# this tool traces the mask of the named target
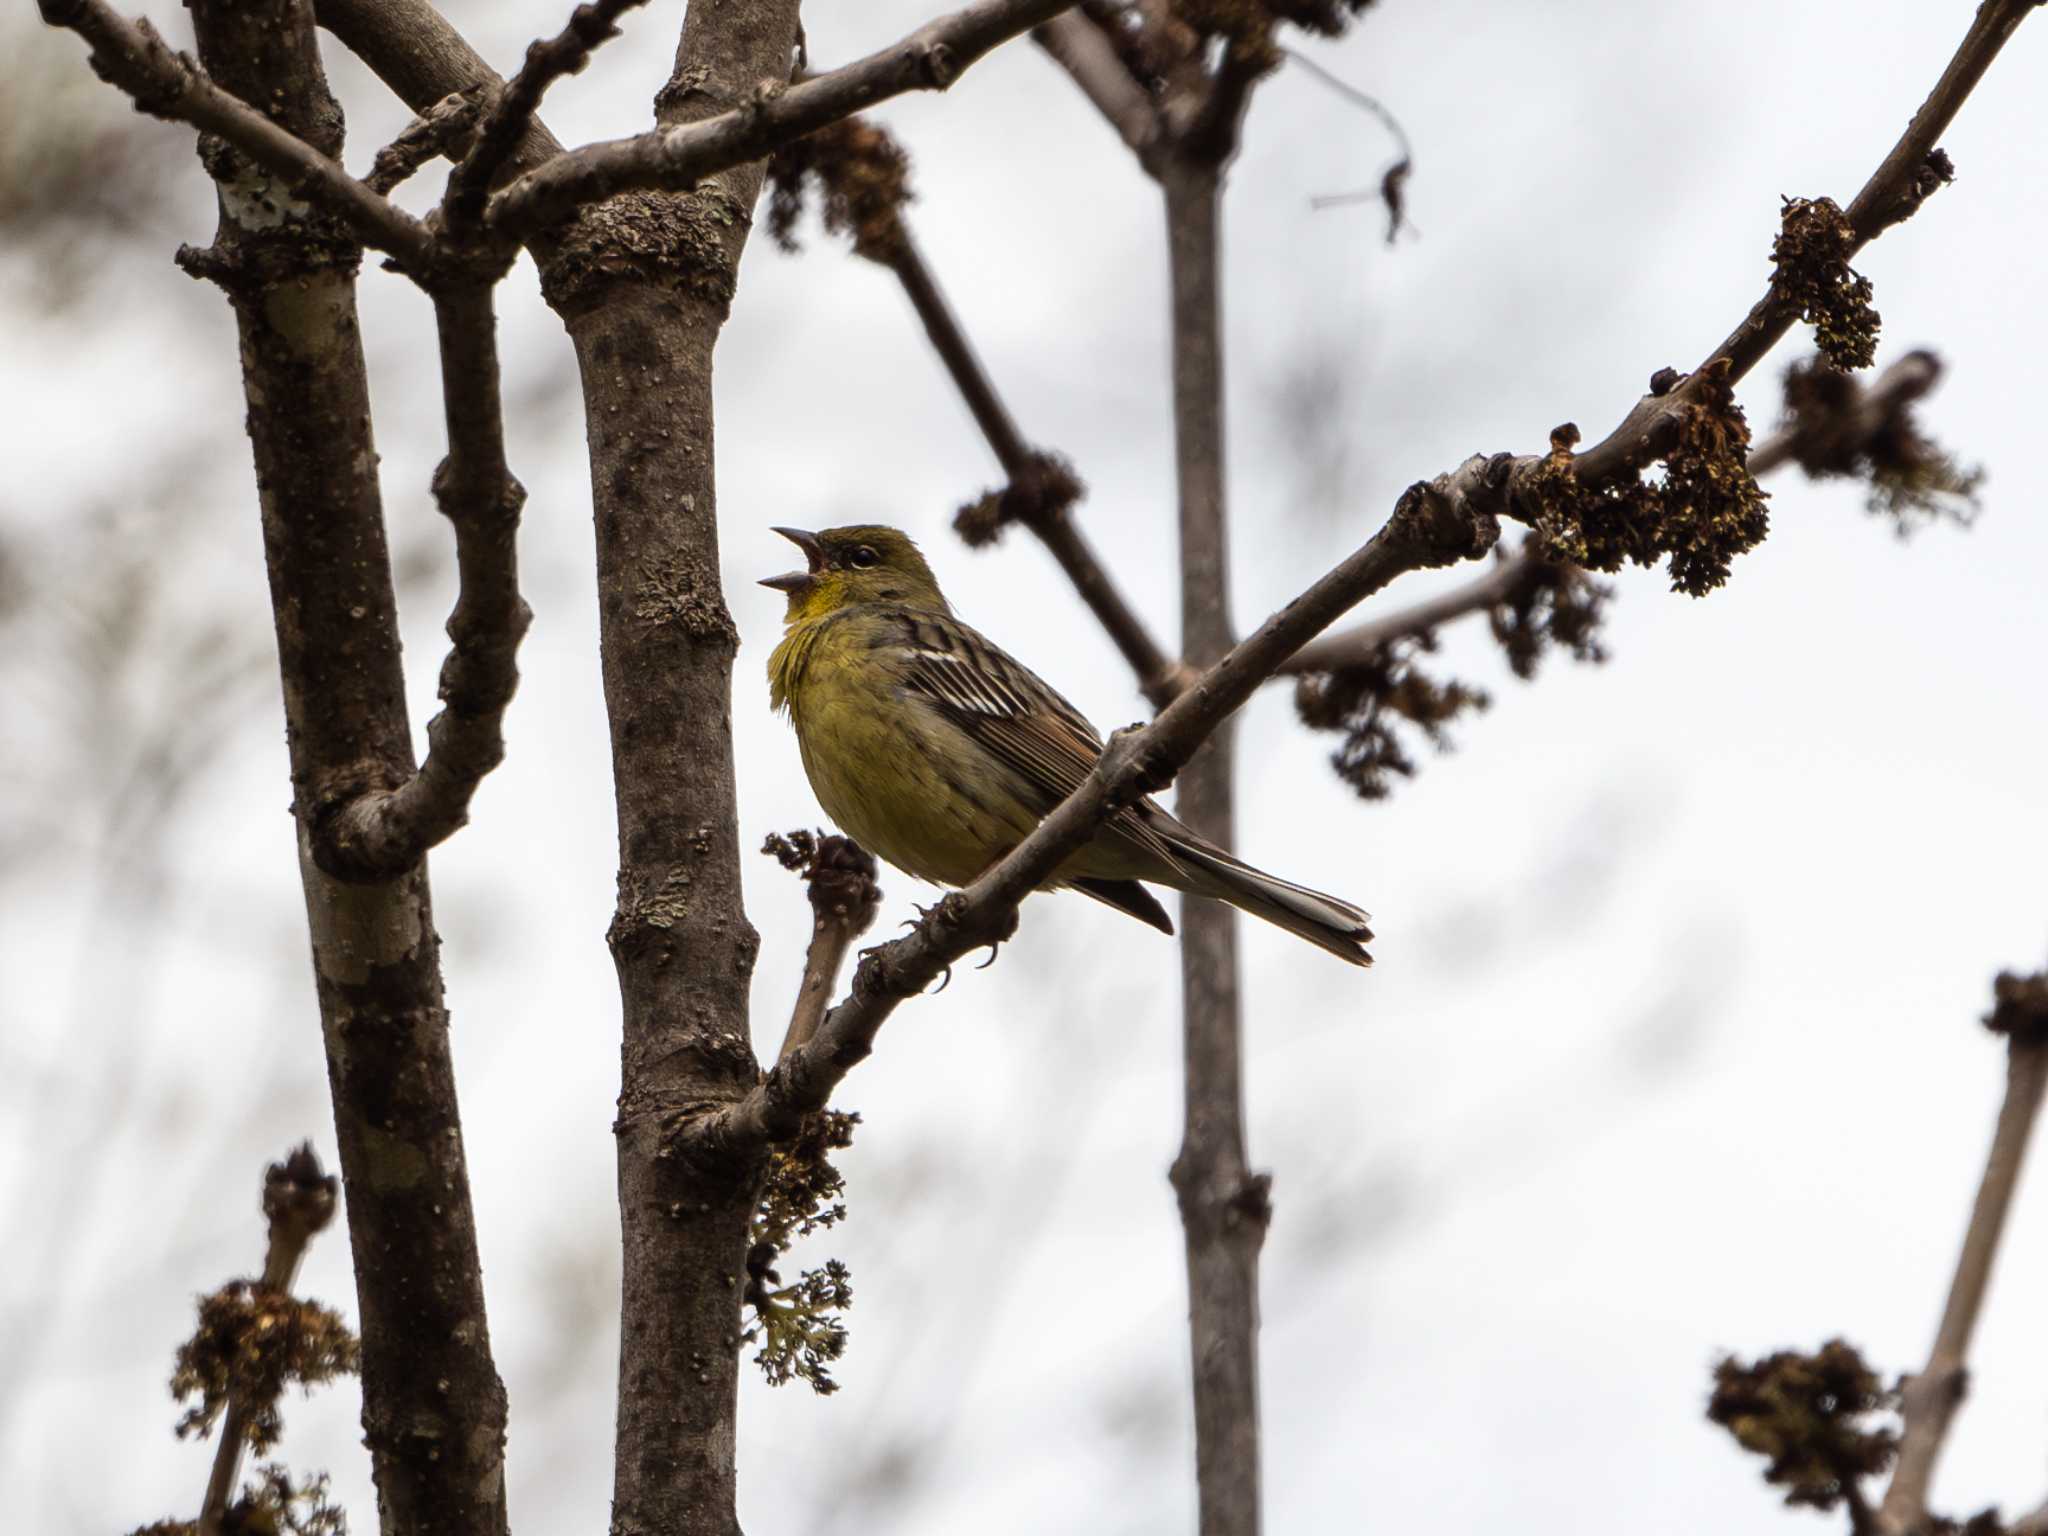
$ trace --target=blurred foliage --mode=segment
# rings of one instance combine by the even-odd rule
[[[170,1387],[175,1397],[197,1399],[176,1425],[180,1436],[209,1434],[232,1398],[247,1413],[246,1443],[259,1453],[272,1447],[283,1428],[276,1401],[289,1382],[311,1387],[360,1370],[360,1345],[338,1313],[319,1304],[264,1287],[256,1281],[237,1280],[200,1299],[196,1332],[178,1350]]]
[[[242,1496],[227,1508],[221,1527],[222,1536],[347,1536],[346,1513],[329,1502],[329,1482],[325,1473],[296,1484],[283,1466],[268,1464],[258,1468],[255,1481],[245,1485]],[[199,1536],[199,1521],[172,1521],[157,1522],[134,1531],[130,1536]]]
[[[1785,1350],[1748,1365],[1731,1356],[1718,1363],[1706,1417],[1729,1431],[1743,1449],[1767,1459],[1765,1482],[1785,1489],[1785,1503],[1829,1510],[1846,1501],[1860,1505],[1859,1480],[1885,1471],[1899,1447],[1896,1430],[1876,1417],[1896,1411],[1897,1393],[1887,1389],[1853,1346],[1836,1338],[1811,1355]]]
[[[6,104],[6,130],[0,133],[0,248],[15,257],[8,264],[32,285],[35,301],[47,309],[66,309],[88,296],[101,265],[120,244],[141,233],[162,235],[166,261],[173,241],[156,227],[180,194],[179,164],[193,171],[183,191],[204,204],[206,186],[191,162],[191,138],[143,117],[84,68],[78,41],[16,14],[0,22],[0,101]]]
[[[1417,739],[1440,753],[1453,749],[1450,727],[1460,718],[1489,708],[1490,696],[1482,689],[1453,679],[1432,677],[1420,662],[1437,648],[1435,629],[1425,629],[1390,640],[1352,665],[1301,676],[1295,690],[1297,716],[1311,729],[1339,733],[1345,738],[1330,759],[1338,774],[1365,800],[1387,798],[1399,780],[1413,778],[1419,767],[1410,744]],[[1601,663],[1608,657],[1599,636],[1612,589],[1571,565],[1542,559],[1534,536],[1513,554],[1498,546],[1494,557],[1502,566],[1514,561],[1517,575],[1502,595],[1486,609],[1490,630],[1518,679],[1533,680],[1544,656],[1559,648],[1583,663]]]
[[[1981,467],[1965,469],[1919,428],[1911,399],[1899,398],[1873,432],[1862,430],[1855,411],[1861,397],[1857,383],[1819,357],[1795,361],[1784,377],[1785,430],[1793,435],[1795,460],[1811,479],[1852,478],[1869,482],[1866,505],[1873,514],[1889,517],[1902,538],[1933,522],[1948,521],[1967,528],[1980,508]]]
[[[911,200],[908,154],[886,129],[857,117],[842,120],[783,147],[769,159],[768,231],[784,251],[794,253],[801,248],[795,232],[812,185],[817,187],[822,221],[828,234],[850,235],[856,254],[886,264],[902,242],[901,211]]]

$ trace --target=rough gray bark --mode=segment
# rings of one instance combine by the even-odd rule
[[[359,250],[334,224],[315,214],[278,216],[289,204],[270,177],[217,142],[202,140],[202,156],[222,186],[220,228],[210,251],[188,253],[186,265],[223,286],[236,312],[277,637],[306,895],[364,1340],[364,1422],[385,1533],[501,1533],[507,1530],[502,1465],[507,1403],[491,1357],[426,871],[419,865],[394,879],[350,885],[320,869],[309,853],[321,807],[410,781],[414,766],[354,291]],[[343,122],[320,69],[305,0],[194,0],[193,15],[204,66],[224,87],[271,106],[282,125],[331,156],[340,153]]]
[[[731,674],[738,638],[721,594],[715,502],[712,361],[764,173],[758,162],[719,172],[687,196],[631,193],[583,212],[542,272],[547,296],[566,322],[581,366],[592,474],[604,688],[611,729],[619,827],[619,900],[609,936],[623,1003],[622,1086],[615,1129],[624,1250],[613,1531],[715,1536],[736,1531],[734,1442],[742,1287],[762,1154],[699,1160],[665,1157],[669,1126],[679,1117],[744,1095],[759,1076],[749,1036],[748,987],[758,942],[742,908],[731,726]],[[796,0],[692,0],[671,82],[657,105],[664,126],[711,116],[746,102],[763,83],[786,83],[797,29]]]

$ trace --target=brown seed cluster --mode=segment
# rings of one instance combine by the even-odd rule
[[[1872,283],[1848,265],[1857,242],[1854,230],[1844,212],[1830,199],[1786,199],[1781,216],[1781,229],[1773,244],[1773,291],[1780,301],[1795,307],[1801,319],[1814,328],[1816,346],[1830,364],[1844,371],[1867,368],[1874,360],[1881,318],[1872,305]]]
[[[1649,567],[1668,559],[1672,588],[1699,597],[1725,583],[1735,558],[1760,543],[1768,530],[1767,496],[1746,467],[1751,434],[1722,366],[1692,381],[1679,409],[1677,441],[1661,460],[1663,475],[1588,488],[1575,474],[1572,453],[1580,434],[1570,423],[1553,433],[1551,453],[1529,482],[1539,551],[1548,559],[1609,573],[1627,562]]]
[[[827,233],[850,235],[857,255],[885,264],[891,260],[902,241],[901,212],[913,196],[909,184],[910,157],[885,129],[857,117],[842,120],[783,147],[770,160],[768,176],[770,186],[769,231],[785,252],[800,249],[795,232],[812,182],[819,188],[822,220]]]
[[[1787,1350],[1746,1365],[1731,1356],[1718,1364],[1706,1417],[1729,1431],[1744,1449],[1767,1459],[1765,1482],[1784,1488],[1786,1504],[1828,1510],[1856,1496],[1857,1481],[1886,1470],[1898,1448],[1898,1436],[1888,1424],[1872,1424],[1872,1417],[1895,1409],[1897,1400],[1852,1346],[1836,1338],[1811,1355]]]

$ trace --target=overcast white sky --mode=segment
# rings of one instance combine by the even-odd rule
[[[1245,856],[1373,909],[1380,966],[1361,975],[1257,924],[1246,926],[1252,1155],[1276,1179],[1262,1330],[1269,1528],[1641,1532],[1801,1526],[1701,1410],[1713,1359],[1848,1335],[1888,1371],[1915,1366],[1930,1341],[2002,1080],[1999,1048],[1976,1028],[1993,971],[2048,960],[2048,608],[2038,487],[2048,18],[2024,28],[1947,139],[1959,179],[1863,258],[1886,323],[1880,363],[1930,344],[1950,366],[1926,423],[1989,477],[1980,524],[1900,543],[1844,488],[1774,478],[1772,537],[1704,602],[1632,572],[1612,613],[1609,664],[1514,682],[1480,635],[1447,636],[1445,663],[1497,702],[1386,804],[1352,799],[1277,689],[1254,701],[1240,735]],[[90,801],[0,870],[0,1208],[24,1262],[0,1269],[0,1481],[21,1530],[115,1530],[192,1508],[211,1447],[175,1444],[163,1381],[195,1293],[257,1262],[259,1168],[300,1135],[333,1152],[304,942],[232,329],[225,306],[167,259],[213,223],[204,180],[179,157],[173,201],[88,271],[86,304],[52,307],[20,257],[0,252],[1,532],[51,569],[71,568],[95,505],[123,509],[113,547],[161,572],[152,635],[219,623],[254,662],[228,673],[229,731],[147,853],[92,829],[141,797],[98,749],[170,696],[145,653],[102,714],[10,671],[14,811]],[[1534,449],[1566,418],[1598,437],[1662,366],[1697,362],[1761,291],[1781,194],[1851,196],[1922,99],[1974,6],[1736,0],[1715,7],[1391,1],[1318,59],[1387,101],[1415,144],[1411,238],[1388,250],[1374,206],[1312,214],[1309,196],[1371,184],[1388,153],[1376,125],[1295,70],[1259,91],[1226,209],[1237,615],[1249,624],[1371,533],[1401,487],[1479,451]],[[843,1095],[866,1121],[846,1164],[852,1220],[809,1252],[850,1262],[858,1299],[838,1396],[744,1386],[741,1513],[751,1531],[1184,1532],[1193,1522],[1180,1234],[1164,1171],[1178,1139],[1177,972],[1171,944],[1085,902],[1037,899],[999,964],[899,1013]],[[619,1025],[607,952],[614,854],[580,413],[566,340],[522,267],[503,298],[514,467],[531,490],[522,548],[535,615],[505,763],[433,866],[495,1340],[511,1396],[511,1518],[524,1531],[594,1529],[607,1513],[616,1266],[611,1133]],[[736,692],[744,842],[820,819],[761,675],[781,601],[751,582],[788,564],[768,525],[889,520],[922,539],[960,613],[1028,658],[1107,728],[1141,715],[1127,670],[1032,544],[969,553],[947,531],[952,508],[999,478],[891,279],[813,231],[800,259],[754,241],[719,359],[722,560],[743,642]],[[1174,616],[1163,246],[1156,195],[1066,81],[1030,45],[1010,46],[944,95],[883,110],[916,159],[916,232],[1028,435],[1068,453],[1091,485],[1080,517],[1159,632]],[[2048,1494],[2048,1315],[2048,1184],[2033,1178],[2013,1219],[1937,1500],[1950,1513]],[[442,447],[423,299],[372,267],[363,293],[393,538],[434,556],[405,591],[416,723],[430,716],[450,579],[426,481]],[[667,67],[680,6],[658,5],[548,102],[569,141],[634,130]],[[808,929],[799,886],[765,858],[747,861],[760,1034],[780,1028]],[[287,1457],[331,1470],[362,1530],[375,1521],[351,1390],[288,1405]],[[812,58],[829,65],[907,31],[930,0],[873,0],[807,16]],[[501,68],[562,11],[525,2],[457,12]],[[358,168],[405,117],[362,72],[336,61]],[[354,1311],[345,1244],[315,1248],[307,1288]],[[1797,339],[1742,391],[1764,428]],[[33,36],[34,57],[84,77],[75,44]],[[892,875],[882,929],[927,893]]]

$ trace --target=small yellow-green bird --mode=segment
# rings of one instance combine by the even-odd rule
[[[1039,677],[953,615],[925,559],[905,534],[887,526],[861,525],[811,532],[778,527],[806,556],[807,569],[765,579],[762,584],[787,593],[786,633],[768,661],[772,704],[790,713],[810,783],[825,811],[847,834],[889,863],[922,880],[955,887],[967,885],[1006,854],[1089,775],[1102,750],[1102,739],[1079,712]],[[1043,887],[1075,889],[1170,934],[1174,926],[1144,881],[1228,902],[1359,966],[1370,965],[1368,914],[1348,903],[1263,873],[1202,838],[1147,797],[1111,816]]]

